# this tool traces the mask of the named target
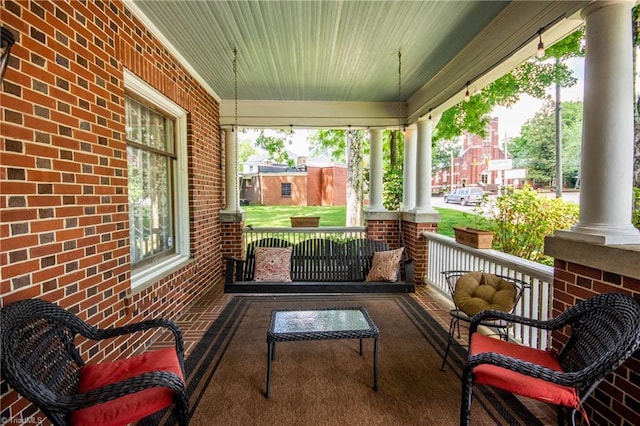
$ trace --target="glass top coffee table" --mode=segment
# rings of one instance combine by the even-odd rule
[[[265,397],[270,398],[271,376],[271,365],[275,357],[275,342],[311,340],[346,339],[360,339],[360,355],[363,355],[363,338],[374,338],[374,348],[373,369],[374,379],[373,390],[378,391],[378,345],[379,331],[364,307],[354,307],[352,308],[329,308],[311,309],[277,310],[272,311],[270,324],[267,335],[268,354],[267,367],[267,379]]]

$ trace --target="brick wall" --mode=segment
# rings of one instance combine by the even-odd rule
[[[347,176],[347,169],[343,167],[327,167],[322,169],[322,206],[339,206],[347,204],[346,196]]]
[[[640,425],[640,351],[636,351],[634,355],[604,380],[587,400],[585,406],[592,424]],[[619,292],[631,295],[640,301],[640,280],[615,274],[581,265],[556,259],[554,266],[554,282],[553,313],[554,317],[579,301],[601,293],[610,292]],[[560,333],[554,333],[553,338],[556,349],[568,338]]]
[[[396,219],[390,220],[382,220],[377,219],[373,220],[367,220],[366,227],[367,239],[387,241],[390,249],[395,249],[400,247],[399,230],[398,222]]]
[[[427,275],[428,257],[428,241],[420,235],[425,232],[437,232],[437,223],[419,223],[404,221],[402,222],[405,247],[409,256],[413,261],[415,284],[424,284],[424,280]]]
[[[262,195],[262,204],[266,206],[273,205],[290,205],[307,206],[307,174],[270,174],[266,173],[260,175]],[[291,197],[282,197],[282,183],[291,183]]]
[[[307,206],[319,206],[323,205],[323,169],[318,167],[307,166],[307,185],[306,189],[307,193]]]
[[[4,0],[2,4],[2,24],[14,31],[16,41],[2,87],[2,111],[0,185],[0,287],[2,305],[21,298],[39,297],[56,302],[93,324],[101,327],[114,326],[160,316],[174,318],[206,288],[220,280],[222,266],[219,212],[222,206],[223,180],[219,166],[221,153],[218,104],[172,56],[166,48],[118,1],[40,1],[36,2]],[[123,68],[128,69],[187,111],[190,250],[194,260],[143,290],[132,293],[130,278],[127,172],[124,108]],[[140,350],[153,336],[117,339],[100,345],[81,342],[82,355],[95,361],[127,356]],[[1,387],[0,417],[24,419],[37,412],[28,402],[18,397],[2,382]]]
[[[404,242],[400,237],[400,228],[397,219],[372,219],[367,221],[366,225],[367,238],[377,240],[387,241],[391,250],[403,246],[409,258],[413,260],[414,278],[416,284],[423,284],[427,273],[428,251],[428,241],[420,235],[424,232],[437,232],[437,223],[418,223],[402,220],[402,235]]]

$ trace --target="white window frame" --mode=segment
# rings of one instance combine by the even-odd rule
[[[159,262],[131,272],[131,287],[135,290],[139,290],[150,285],[170,273],[182,267],[190,258],[189,217],[188,184],[187,141],[187,112],[179,106],[127,69],[124,69],[124,83],[126,92],[164,111],[174,120],[175,140],[176,167],[173,176],[173,189],[175,220],[174,228],[175,236],[175,253]]]

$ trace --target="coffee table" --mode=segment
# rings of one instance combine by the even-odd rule
[[[267,336],[268,351],[266,389],[265,396],[269,399],[271,392],[271,368],[272,362],[275,358],[275,350],[276,342],[311,340],[346,339],[360,339],[360,355],[363,355],[363,338],[374,338],[374,347],[373,370],[374,379],[373,390],[378,391],[378,345],[379,331],[366,310],[362,307],[342,308],[296,309],[288,310],[273,310]]]

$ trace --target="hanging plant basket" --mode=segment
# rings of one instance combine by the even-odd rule
[[[491,249],[494,233],[489,231],[466,227],[453,227],[455,235],[456,242],[472,247],[480,249]]]

